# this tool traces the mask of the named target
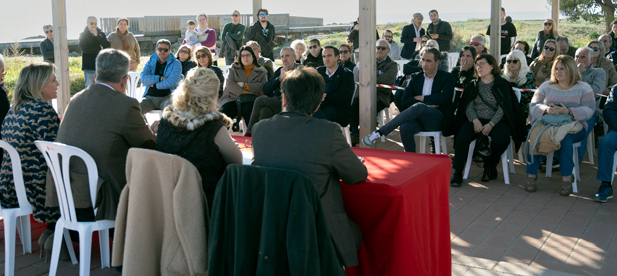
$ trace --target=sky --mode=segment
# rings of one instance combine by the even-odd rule
[[[98,17],[131,17],[173,15],[195,15],[200,13],[213,14],[228,14],[237,9],[243,14],[252,13],[252,0],[215,1],[211,0],[189,1],[147,0],[65,0],[67,9],[67,31],[69,38],[76,38],[85,26],[86,18],[91,15]],[[419,1],[393,0],[376,0],[376,18],[378,24],[401,22],[410,22],[413,13],[420,12],[425,15],[424,25],[429,23],[428,10],[437,9],[443,20],[450,21],[464,20],[470,18],[490,18],[490,0],[441,0]],[[52,0],[2,0],[0,6],[0,42],[8,42],[43,34],[42,25],[52,24]],[[354,21],[358,15],[359,5],[357,0],[312,0],[308,1],[290,0],[262,0],[262,6],[272,14],[281,13],[288,13],[294,16],[319,17],[324,18],[324,24],[335,23],[348,23]],[[508,14],[531,19],[538,19],[550,17],[550,8],[545,0],[502,0],[502,4]]]

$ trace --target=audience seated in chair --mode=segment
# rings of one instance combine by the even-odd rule
[[[602,182],[593,199],[598,202],[604,202],[613,197],[612,181],[615,173],[614,166],[614,156],[617,149],[617,98],[617,86],[612,88],[612,89],[603,111],[604,122],[608,125],[609,129],[608,133],[600,140],[598,148],[598,160],[599,162],[597,175],[596,179]]]
[[[176,88],[182,77],[182,65],[176,57],[170,54],[171,48],[171,44],[169,40],[161,39],[156,43],[156,51],[146,63],[143,68],[140,76],[142,85],[146,87],[143,97],[140,103],[142,113],[147,113],[153,110],[163,110],[171,101],[171,94]]]
[[[345,127],[349,124],[349,119],[351,111],[351,103],[355,87],[353,76],[353,72],[338,62],[339,58],[339,50],[332,46],[326,46],[323,50],[322,54],[325,65],[317,68],[317,70],[325,80],[325,98],[321,103],[319,108],[313,115],[314,117],[331,121],[339,124],[340,126]]]

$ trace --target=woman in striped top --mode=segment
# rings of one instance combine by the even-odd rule
[[[577,64],[572,57],[565,55],[561,55],[556,58],[551,71],[551,80],[542,84],[536,91],[530,104],[529,111],[529,119],[532,124],[546,114],[554,115],[561,114],[568,114],[583,125],[584,129],[575,134],[567,134],[561,142],[561,148],[556,153],[560,160],[560,167],[562,178],[562,185],[560,191],[561,196],[568,196],[572,191],[572,170],[574,166],[573,159],[573,149],[572,144],[582,141],[585,136],[587,128],[592,126],[588,126],[586,121],[593,115],[595,107],[595,99],[591,87],[586,83],[581,81],[581,76],[577,68]],[[527,166],[527,180],[526,191],[531,192],[535,192],[537,188],[536,184],[537,174],[541,156],[537,155],[533,155],[533,163]]]

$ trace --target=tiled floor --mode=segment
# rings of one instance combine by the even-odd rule
[[[450,208],[453,275],[617,275],[617,239],[614,234],[617,229],[617,198],[601,205],[591,200],[599,184],[595,179],[597,165],[590,165],[586,158],[581,166],[581,179],[578,194],[565,197],[559,196],[560,176],[557,170],[550,179],[541,175],[538,179],[538,192],[528,194],[523,187],[525,182],[524,165],[517,161],[515,166],[516,174],[510,174],[511,185],[504,184],[500,165],[498,169],[500,174],[499,179],[489,182],[480,182],[482,169],[472,163],[469,177],[460,188],[450,188]],[[20,244],[16,250],[15,275],[47,275],[49,264],[40,259],[37,239],[44,229],[38,224],[33,224],[33,254],[22,255]],[[113,269],[100,269],[100,256],[96,244],[93,249],[91,275],[120,275]],[[398,132],[394,132],[385,143],[377,143],[377,148],[402,151]],[[78,266],[62,261],[57,275],[78,275]],[[4,242],[0,248],[0,274],[4,273]],[[448,150],[452,154],[452,139],[448,138]]]

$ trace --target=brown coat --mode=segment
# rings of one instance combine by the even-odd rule
[[[236,83],[243,82],[247,84],[249,88],[249,92],[259,96],[263,96],[263,86],[268,82],[267,70],[263,67],[254,66],[247,79],[245,69],[238,63],[233,63],[227,76],[225,89],[219,101],[219,107],[223,106],[226,103],[237,100],[244,91],[245,90]]]
[[[125,51],[130,57],[130,62],[129,71],[137,71],[138,66],[140,63],[140,47],[138,42],[134,36],[130,31],[127,39],[131,48],[127,50],[124,49],[124,43],[120,36],[116,32],[112,32],[108,35],[107,39],[110,43],[111,48]]]
[[[208,265],[208,248],[207,244],[209,224],[209,220],[205,194],[201,186],[202,181],[199,172],[189,161],[178,156],[145,149],[131,149],[128,154],[126,172],[128,183],[122,191],[115,230],[112,260],[112,266],[123,266],[123,275],[207,275]]]
[[[617,85],[617,72],[614,65],[612,61],[611,61],[605,57],[599,57],[598,63],[597,64],[597,68],[603,68],[606,73],[606,88],[611,89],[616,83]],[[604,91],[600,92],[603,93]]]
[[[77,147],[91,155],[96,163],[99,176],[99,182],[96,203],[98,210],[96,220],[109,219],[115,219],[120,194],[126,183],[125,171],[126,157],[130,147],[142,147],[155,148],[156,139],[150,130],[141,112],[138,101],[108,87],[97,83],[76,94],[71,100],[62,119],[56,140],[58,142]],[[76,208],[87,208],[92,207],[85,165],[81,160],[71,160],[71,182]],[[58,206],[55,186],[48,176],[46,205],[51,207]]]

